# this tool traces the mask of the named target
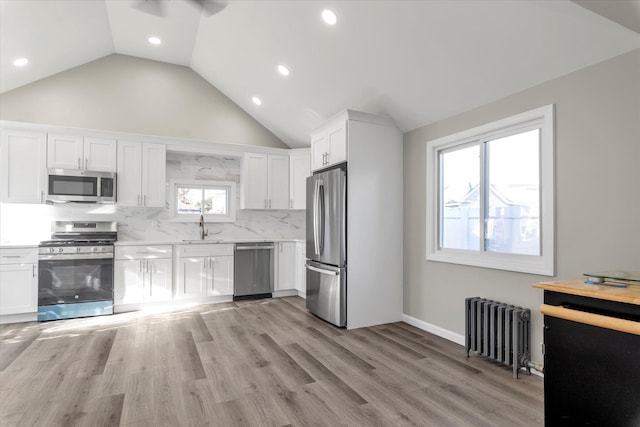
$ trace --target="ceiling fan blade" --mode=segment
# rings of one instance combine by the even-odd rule
[[[160,17],[165,17],[165,9],[162,0],[136,0],[133,7],[143,12],[154,15]]]

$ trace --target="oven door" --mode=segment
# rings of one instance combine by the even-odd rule
[[[41,256],[39,260],[38,297],[38,321],[109,314],[113,314],[113,278],[114,266],[112,254],[88,254],[84,255],[59,255]]]

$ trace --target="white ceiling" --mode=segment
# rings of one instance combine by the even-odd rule
[[[308,132],[339,111],[348,108],[391,116],[402,131],[407,131],[462,112],[548,80],[640,47],[640,34],[567,0],[523,0],[267,1],[231,0],[223,10],[209,17],[186,0],[164,0],[165,18],[145,13],[134,7],[142,0],[0,0],[0,93],[113,53],[118,53],[189,66],[291,147],[308,146]],[[324,7],[336,11],[339,23],[330,28],[319,18]],[[26,56],[31,62],[23,69],[12,66],[14,58]],[[280,62],[292,69],[287,79],[275,71]],[[151,46],[146,39],[153,34],[164,40],[161,46]],[[251,102],[252,95],[264,100],[259,108]]]

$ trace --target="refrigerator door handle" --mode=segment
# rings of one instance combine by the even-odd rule
[[[339,275],[339,272],[334,271],[315,267],[308,264],[306,264],[307,269],[323,274],[332,275],[336,276]]]
[[[319,254],[323,254],[324,250],[325,222],[325,197],[324,184],[321,180],[319,187],[319,201],[320,206],[319,207],[320,219],[319,244],[318,242],[319,248]]]
[[[316,255],[320,255],[319,234],[319,213],[318,209],[319,205],[319,193],[320,181],[316,180],[314,183],[313,208],[313,232],[314,252]]]

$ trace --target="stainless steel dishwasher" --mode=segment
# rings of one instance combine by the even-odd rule
[[[272,296],[274,281],[274,257],[273,252],[274,246],[273,242],[261,242],[257,243],[236,243],[234,257],[234,300],[261,298],[267,298]]]

